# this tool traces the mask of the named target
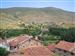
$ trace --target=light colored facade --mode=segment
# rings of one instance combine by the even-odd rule
[[[22,43],[23,44],[19,44],[19,49],[22,48],[26,48],[36,46],[38,46],[43,45],[41,43],[35,40],[31,39],[27,41]]]
[[[10,47],[8,45],[7,46],[5,42],[1,42],[0,45],[0,47],[4,48],[8,51],[10,51]]]

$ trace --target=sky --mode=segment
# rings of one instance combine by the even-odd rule
[[[54,7],[58,8],[69,11],[74,11],[75,13],[75,6],[74,8],[75,4],[75,0],[0,0],[0,8],[4,8],[17,7],[32,7],[36,8],[49,7]]]

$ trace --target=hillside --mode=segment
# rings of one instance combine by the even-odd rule
[[[53,23],[58,24],[62,24],[62,23],[70,25],[71,23],[71,25],[74,24],[75,24],[74,21],[75,23],[75,12],[71,12],[62,10],[57,8],[50,7],[42,8],[30,8],[24,7],[26,8],[22,7],[14,7],[12,8],[8,8],[0,9],[0,14],[1,12],[0,17],[0,25],[1,27],[0,28],[3,28],[1,29],[6,28],[19,28],[18,25],[18,24],[23,22],[24,23],[33,23],[31,22],[39,23],[43,23],[52,24]]]

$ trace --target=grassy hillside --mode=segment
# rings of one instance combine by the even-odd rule
[[[74,23],[75,25],[74,21],[75,23],[75,15],[74,17],[75,13],[75,12],[71,12],[62,10],[57,8],[50,7],[42,8],[28,8],[24,7],[26,8],[20,7],[13,7],[15,8],[10,8],[0,9],[0,14],[1,12],[0,17],[0,25],[1,27],[0,28],[3,28],[1,29],[6,28],[19,28],[18,24],[19,25],[21,23],[33,23],[31,22],[40,23],[45,23],[43,24],[47,23],[45,24],[50,24],[54,23],[60,25],[64,24],[64,26],[68,25],[66,26],[73,26],[71,25],[75,26]]]

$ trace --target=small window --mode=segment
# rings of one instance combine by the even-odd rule
[[[66,53],[65,49],[64,52]]]
[[[13,47],[16,48],[16,46]]]
[[[57,50],[61,51],[61,49],[59,49]]]
[[[74,55],[72,52],[71,55]]]

